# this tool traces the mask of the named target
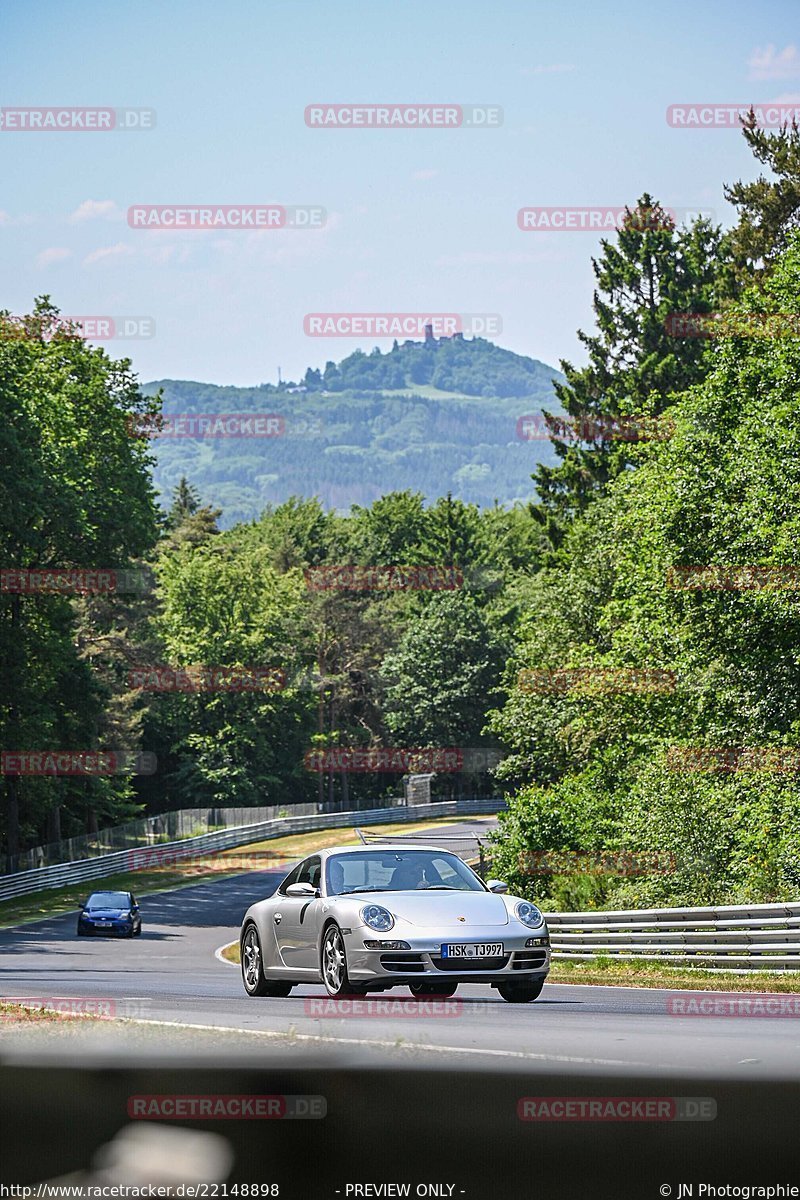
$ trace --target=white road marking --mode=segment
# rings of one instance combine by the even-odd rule
[[[630,1060],[622,1060],[524,1052],[520,1051],[450,1046],[381,1039],[355,1038],[345,1038],[316,1034],[234,1027],[143,1018],[122,1019],[122,1023],[153,1025],[170,1028],[186,1028],[219,1033],[236,1033],[297,1042],[301,1041],[339,1045],[346,1044],[396,1050],[416,1050],[430,1052],[468,1054],[549,1062],[572,1063],[586,1065],[630,1066],[653,1067],[652,1063]]]

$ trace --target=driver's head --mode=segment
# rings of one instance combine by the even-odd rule
[[[336,860],[329,862],[328,871],[330,894],[338,894],[344,889],[344,869],[342,863]]]
[[[394,870],[391,885],[393,889],[402,890],[414,889],[423,881],[424,871],[424,864],[418,860],[411,860],[401,864]]]

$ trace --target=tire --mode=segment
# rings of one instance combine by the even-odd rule
[[[338,925],[332,922],[324,929],[320,950],[320,973],[328,995],[334,999],[366,994],[367,988],[352,984],[348,976],[345,947],[342,933]]]
[[[269,981],[264,977],[262,955],[258,932],[254,924],[249,923],[243,933],[241,941],[241,963],[244,988],[250,996],[286,997],[290,994],[293,984],[285,981]]]
[[[502,998],[510,1003],[530,1003],[538,998],[544,986],[544,979],[531,982],[516,982],[502,983],[498,985],[498,990]]]
[[[88,931],[86,931],[78,927],[77,930],[77,936],[81,937],[88,936]]]
[[[137,937],[141,936],[142,931],[142,927],[140,924],[136,929],[133,935]]]
[[[457,989],[458,983],[453,981],[441,981],[426,982],[421,981],[412,983],[408,985],[412,995],[418,998],[427,997],[452,997],[455,993]]]

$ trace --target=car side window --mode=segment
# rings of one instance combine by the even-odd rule
[[[305,864],[306,863],[300,863],[294,868],[279,887],[279,892],[285,895],[288,886],[299,881],[298,879],[300,872]]]
[[[299,883],[307,883],[315,888],[319,887],[321,867],[321,860],[319,856],[312,856],[301,865],[300,873],[296,881]]]

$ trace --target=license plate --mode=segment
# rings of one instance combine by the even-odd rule
[[[99,927],[111,927],[113,923],[111,921],[101,920],[97,920],[93,923]]]
[[[475,958],[500,957],[504,955],[504,947],[502,943],[473,943],[469,944],[443,944],[441,948],[441,958]]]

